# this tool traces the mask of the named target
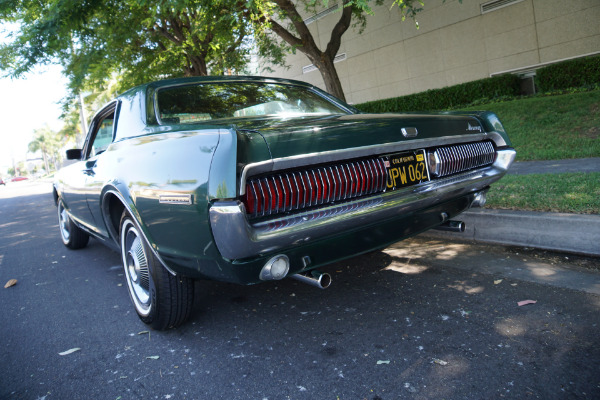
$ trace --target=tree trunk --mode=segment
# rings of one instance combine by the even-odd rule
[[[187,69],[186,74],[188,76],[208,76],[207,70],[207,66],[205,57],[201,55],[188,55],[189,68]]]
[[[321,61],[315,64],[320,72],[325,84],[326,91],[339,99],[345,102],[346,100],[344,92],[336,69],[334,65],[333,59],[328,57],[324,53],[321,57]]]
[[[46,152],[45,149],[41,148],[42,156],[44,163],[46,175],[50,173],[49,166],[48,157]]]
[[[342,9],[339,19],[331,31],[330,38],[325,51],[321,51],[316,43],[312,34],[304,22],[295,5],[291,0],[273,0],[287,15],[287,19],[292,23],[296,32],[295,33],[273,19],[269,17],[270,29],[290,45],[307,56],[319,70],[324,81],[327,91],[341,100],[345,101],[345,97],[338,74],[333,62],[337,52],[340,48],[342,36],[350,26],[352,18],[353,6],[346,6]],[[346,4],[346,0],[342,3]]]

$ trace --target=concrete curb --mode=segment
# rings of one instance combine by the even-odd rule
[[[600,257],[600,215],[588,215],[504,210],[486,209],[473,209],[465,212],[454,219],[464,221],[467,229],[462,233],[445,232],[433,230],[426,232],[424,235],[438,237],[448,237],[471,240],[482,242],[535,248],[567,252],[596,257]]]

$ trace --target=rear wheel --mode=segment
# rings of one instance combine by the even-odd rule
[[[194,283],[192,279],[179,276],[174,276],[166,270],[151,250],[136,224],[128,213],[124,212],[121,219],[120,228],[120,239],[122,260],[129,293],[139,317],[143,322],[158,330],[162,330],[179,326],[188,319],[192,309],[193,301]]]
[[[72,249],[79,249],[85,247],[89,241],[89,235],[84,231],[75,225],[69,216],[66,210],[62,199],[59,199],[57,204],[58,212],[59,229],[64,245]]]

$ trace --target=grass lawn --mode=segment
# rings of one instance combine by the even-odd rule
[[[600,157],[600,90],[552,96],[537,96],[503,102],[484,104],[469,108],[465,110],[487,110],[495,112],[502,122],[517,152],[517,161],[566,159],[575,158]]]
[[[493,184],[488,194],[486,207],[493,208],[572,213],[589,214],[600,214],[600,173],[563,173],[557,174],[511,175],[507,175],[498,182]]]
[[[600,90],[583,92],[552,96],[537,96],[503,102],[483,104],[466,110],[489,110],[495,112],[502,122],[517,152],[517,161],[570,159],[575,158],[600,157]],[[600,214],[600,173],[583,174],[556,174],[507,175],[494,185],[489,192],[487,207],[493,208],[559,212],[586,214]]]

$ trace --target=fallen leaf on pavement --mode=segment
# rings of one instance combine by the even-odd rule
[[[377,363],[377,365],[386,364],[390,364],[390,361],[388,360],[378,360]]]
[[[503,280],[501,279],[497,280],[495,280],[494,283],[496,285],[500,284]]]
[[[433,359],[433,362],[437,364],[442,365],[444,366],[448,364],[448,362],[440,359]]]
[[[81,348],[73,348],[66,351],[59,353],[59,355],[63,356],[68,355],[81,350]]]
[[[538,302],[534,300],[525,300],[517,302],[518,306],[522,306],[530,304],[535,304]]]
[[[8,288],[17,284],[17,280],[15,279],[11,279],[5,284],[4,288]]]

